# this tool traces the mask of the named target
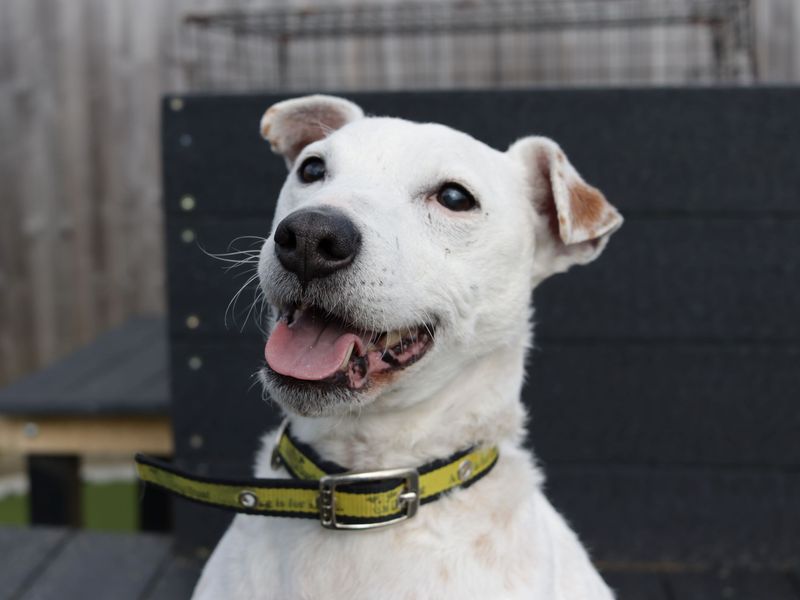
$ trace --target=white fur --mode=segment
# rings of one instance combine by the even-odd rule
[[[317,96],[283,103],[266,115],[268,138],[271,120],[294,123],[298,113],[310,119],[321,105],[317,130],[326,130],[325,119],[339,107],[341,128],[320,137],[286,160],[291,167],[311,154],[324,158],[329,173],[325,181],[303,186],[292,172],[281,191],[273,228],[294,209],[327,203],[347,212],[362,232],[362,248],[335,300],[375,331],[393,330],[436,318],[436,341],[427,355],[386,384],[366,391],[354,406],[317,417],[290,415],[293,433],[328,459],[356,470],[419,465],[476,443],[499,444],[501,457],[494,470],[477,484],[422,507],[416,517],[402,524],[368,532],[330,532],[314,521],[238,515],[210,559],[195,592],[195,599],[371,599],[392,600],[455,599],[602,600],[613,598],[577,538],[542,494],[542,476],[529,452],[522,448],[526,415],[519,399],[531,333],[531,288],[548,275],[595,258],[622,218],[602,199],[603,223],[576,223],[569,204],[570,181],[583,182],[569,163],[564,180],[554,183],[555,171],[544,173],[542,156],[552,159],[560,150],[549,140],[526,138],[503,154],[462,133],[443,126],[385,118],[364,118],[348,102]],[[453,213],[438,204],[434,195],[444,181],[456,181],[474,193],[481,206],[475,211]],[[263,246],[259,272],[268,300],[282,274],[270,239]],[[269,456],[274,434],[268,434],[256,462],[257,477],[286,477],[286,472],[271,470]],[[551,208],[562,218],[560,235],[554,238],[545,221]]]

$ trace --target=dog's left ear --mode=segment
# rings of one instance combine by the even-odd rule
[[[323,95],[311,95],[283,101],[275,104],[266,111],[261,120],[260,129],[262,136],[269,141],[274,152],[283,156],[289,169],[305,146],[324,137],[348,123],[364,116],[362,109],[355,104],[343,98]]]
[[[509,156],[521,163],[527,174],[532,202],[536,211],[540,217],[537,221],[534,285],[552,274],[565,271],[574,264],[586,264],[599,256],[611,235],[623,224],[623,218],[599,190],[586,183],[568,160],[561,148],[553,141],[545,137],[531,136],[517,141],[508,150]]]

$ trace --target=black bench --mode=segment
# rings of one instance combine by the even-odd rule
[[[556,138],[587,179],[602,189],[628,220],[597,263],[548,280],[536,293],[537,341],[524,398],[532,414],[531,441],[547,472],[549,494],[605,566],[670,564],[682,569],[714,565],[761,567],[796,564],[800,558],[800,474],[800,409],[800,319],[796,316],[800,289],[800,168],[800,92],[792,89],[671,89],[351,94],[368,112],[449,123],[501,149],[528,132]],[[211,473],[247,473],[261,433],[279,420],[250,378],[261,361],[263,342],[251,319],[240,329],[224,325],[223,310],[243,280],[224,275],[223,266],[197,248],[222,253],[237,236],[266,236],[285,167],[257,134],[259,117],[277,96],[195,96],[165,105],[163,135],[170,291],[170,318],[176,455],[186,467]],[[201,507],[184,505],[177,513],[177,536],[182,545],[211,548],[230,516]]]

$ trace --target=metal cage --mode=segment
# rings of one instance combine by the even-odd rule
[[[750,0],[462,0],[454,2],[406,2],[340,3],[301,8],[271,8],[188,13],[184,18],[188,44],[182,61],[191,90],[281,90],[336,89],[342,90],[433,89],[481,87],[503,88],[536,85],[650,85],[720,83],[747,83],[756,79]]]

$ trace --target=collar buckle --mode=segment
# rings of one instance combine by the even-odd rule
[[[320,479],[319,489],[320,493],[318,506],[320,522],[322,526],[328,529],[343,530],[363,530],[380,528],[392,525],[409,519],[416,515],[420,502],[419,472],[415,468],[399,468],[373,471],[363,471],[326,475]],[[336,511],[336,490],[342,486],[364,483],[373,483],[392,479],[402,479],[404,483],[404,488],[397,498],[398,507],[402,507],[405,511],[399,516],[389,520],[372,523],[342,523],[337,520]]]

